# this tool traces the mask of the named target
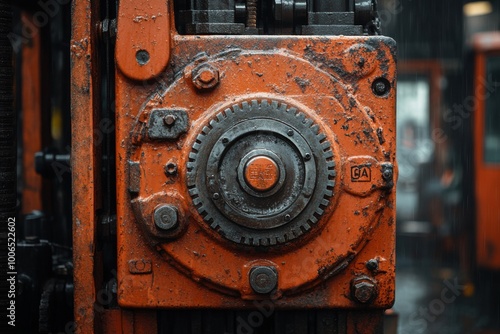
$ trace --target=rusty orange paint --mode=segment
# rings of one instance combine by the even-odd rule
[[[22,53],[23,61],[21,62],[22,70],[22,99],[21,99],[23,115],[22,119],[23,169],[23,190],[22,213],[26,214],[34,210],[42,210],[42,177],[36,173],[35,166],[35,153],[42,150],[42,125],[41,70],[41,31],[33,23],[33,19],[32,14],[23,11],[21,22],[27,22],[34,29],[30,43],[22,44]]]
[[[487,86],[488,76],[486,65],[487,58],[491,56],[500,57],[500,33],[496,32],[488,34],[480,34],[475,38],[476,55],[474,88],[475,106],[473,117],[474,158],[476,209],[476,242],[477,248],[476,259],[479,267],[496,270],[500,269],[500,232],[499,228],[500,220],[500,214],[498,208],[500,200],[500,165],[493,163],[486,163],[485,158],[484,146],[485,140],[486,112],[486,105],[487,97],[492,95],[491,88]]]
[[[99,173],[95,140],[96,116],[99,109],[98,95],[99,89],[96,83],[99,78],[98,65],[96,54],[96,35],[94,30],[97,25],[99,14],[98,2],[89,0],[78,0],[73,2],[71,53],[72,66],[71,71],[71,106],[72,128],[79,131],[72,131],[72,144],[71,159],[73,203],[73,243],[74,265],[74,301],[76,334],[84,334],[98,332],[95,310],[96,298],[96,283],[94,277],[98,269],[95,263],[97,192],[99,187],[98,178]]]
[[[74,129],[72,154],[75,275],[75,313],[77,333],[111,332],[134,333],[156,333],[156,308],[254,308],[253,300],[263,298],[254,293],[247,282],[252,266],[272,264],[278,272],[278,290],[271,297],[277,308],[308,308],[365,309],[366,313],[349,312],[346,333],[369,333],[380,324],[383,310],[393,304],[395,279],[395,191],[383,188],[381,167],[387,162],[394,166],[394,182],[397,177],[395,141],[395,103],[396,89],[395,48],[392,40],[372,37],[252,36],[182,36],[175,33],[171,1],[120,1],[116,49],[116,120],[118,287],[118,303],[124,309],[103,311],[97,308],[96,291],[101,276],[96,245],[96,213],[99,208],[99,160],[94,141],[99,108],[99,76],[95,29],[98,25],[99,11],[97,1],[77,0],[73,2],[72,69],[72,125]],[[271,100],[297,107],[316,123],[331,144],[337,174],[334,195],[314,231],[288,245],[272,248],[264,253],[231,244],[209,228],[195,208],[186,187],[186,164],[197,135],[221,110],[252,99]],[[151,112],[155,108],[185,109],[189,119],[187,131],[174,141],[149,141],[145,132]],[[180,231],[165,238],[156,229],[152,215],[154,208],[167,201],[178,209]],[[349,294],[352,278],[370,275],[378,286],[378,294],[371,305],[358,305]],[[351,170],[362,166],[371,168],[370,176],[357,183],[351,178]],[[384,96],[374,94],[372,84],[381,77],[388,82],[390,89]],[[199,81],[192,75],[201,63],[206,63],[217,72],[199,73]],[[263,186],[256,182],[253,187],[270,189],[280,173],[272,167],[270,181]],[[137,196],[133,199],[128,187],[134,174],[137,179]],[[375,257],[380,265],[374,273],[365,268],[367,262]],[[267,171],[262,172],[262,157],[252,163],[266,179]],[[165,173],[165,164],[177,164],[176,173]],[[350,60],[364,58],[371,60],[353,67]],[[132,173],[130,162],[138,162],[139,173]],[[149,264],[147,270],[130,265],[135,262]],[[197,57],[201,49],[207,57]]]
[[[394,181],[397,176],[395,157],[395,85],[396,77],[394,44],[390,39],[363,37],[323,36],[319,37],[303,36],[182,36],[177,34],[170,19],[170,64],[158,78],[141,84],[131,81],[136,75],[118,71],[116,80],[117,170],[117,182],[118,224],[118,302],[122,307],[209,308],[251,308],[253,299],[262,298],[254,294],[248,282],[249,271],[253,265],[271,265],[277,269],[279,290],[272,296],[277,308],[358,308],[349,293],[352,278],[361,275],[373,275],[380,292],[370,307],[383,309],[391,306],[394,298],[395,192],[383,190],[381,169],[385,162],[394,165]],[[314,231],[288,245],[272,248],[264,254],[247,247],[239,247],[222,238],[211,229],[196,210],[186,187],[186,163],[197,135],[220,111],[252,99],[274,101],[297,107],[316,123],[332,145],[337,174],[333,198]],[[189,120],[188,132],[173,140],[153,141],[147,139],[147,128],[152,110],[163,108],[186,110]],[[180,232],[166,239],[154,226],[153,209],[166,202],[178,209]],[[351,161],[360,161],[371,166],[373,179],[355,185],[350,178],[350,170],[358,166]],[[196,71],[203,64],[213,70],[217,85],[202,86]],[[152,273],[139,274],[130,270],[129,260],[141,259],[152,263]],[[390,85],[390,91],[384,96],[375,95],[371,86],[377,78],[384,78]],[[366,269],[365,263],[375,257],[379,259],[380,270],[373,274]],[[127,185],[133,173],[139,195],[132,199]],[[178,165],[177,175],[166,175],[164,166],[172,160]],[[371,59],[353,67],[349,59]],[[275,181],[276,171],[270,181],[262,187],[267,190]],[[131,172],[130,165],[140,166],[138,171]],[[208,56],[196,58],[202,49]],[[201,81],[214,81],[206,74]],[[131,62],[136,60],[128,53]]]
[[[170,34],[168,28],[170,24],[169,7],[170,2],[163,0],[120,0],[119,5],[117,24],[116,51],[116,61],[119,68],[126,76],[136,80],[148,80],[160,74],[168,64],[170,56]]]
[[[99,321],[102,325],[102,331],[98,333],[107,334],[113,334],[117,333],[124,334],[150,334],[158,332],[157,327],[156,314],[148,310],[134,310],[112,309],[108,309],[101,312]]]

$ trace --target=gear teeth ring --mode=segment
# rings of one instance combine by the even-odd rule
[[[334,196],[335,179],[336,175],[334,157],[334,153],[326,135],[321,132],[321,127],[305,114],[292,107],[274,100],[260,100],[253,99],[232,106],[217,114],[202,130],[193,144],[187,164],[187,185],[190,195],[197,210],[210,227],[224,237],[239,244],[258,246],[273,246],[286,243],[303,235],[314,229],[330,202],[330,198]],[[211,195],[201,180],[200,174],[204,172],[205,165],[208,160],[205,156],[203,159],[199,156],[210,152],[214,144],[222,138],[225,131],[235,124],[253,117],[258,117],[275,119],[286,124],[290,123],[290,127],[300,130],[301,135],[308,138],[307,142],[313,148],[312,153],[319,165],[317,173],[322,178],[316,181],[316,188],[311,196],[314,198],[299,215],[289,223],[279,227],[262,231],[257,231],[237,225],[223,215],[218,210],[211,202]],[[303,215],[306,210],[309,216]]]

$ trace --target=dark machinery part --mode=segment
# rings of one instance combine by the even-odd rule
[[[41,295],[44,282],[48,280],[52,272],[52,252],[51,245],[45,240],[41,240],[34,236],[31,236],[25,240],[17,243],[17,260],[18,286],[21,287],[16,298],[16,302],[19,307],[17,320],[19,332],[28,333],[38,327],[39,301],[37,297]]]
[[[58,266],[56,271],[57,277],[52,278],[45,283],[41,297],[39,308],[39,333],[47,333],[62,332],[66,330],[68,325],[67,320],[72,318],[73,308],[73,297],[74,287],[72,279],[72,263],[67,263],[69,264]]]
[[[175,6],[177,29],[182,34],[225,34],[229,35],[258,34],[291,34],[314,35],[375,35],[380,33],[380,24],[377,14],[377,0],[334,0],[330,1],[316,0],[273,0],[269,1],[257,0],[235,0],[223,1],[195,0],[188,2],[181,0],[175,0]]]
[[[196,207],[207,223],[224,237],[238,243],[257,246],[266,246],[280,244],[292,240],[309,231],[318,221],[333,194],[334,180],[336,175],[332,149],[324,134],[320,132],[319,126],[315,124],[302,113],[294,108],[274,101],[269,102],[252,100],[232,107],[217,115],[203,130],[199,135],[191,153],[187,168],[187,184]],[[227,180],[239,180],[231,183]]]
[[[58,154],[46,149],[43,151],[37,152],[35,156],[35,168],[38,174],[42,175],[44,177],[52,177],[54,176],[59,177],[65,174],[70,170],[70,154]]]
[[[16,183],[17,172],[16,165],[17,154],[16,149],[16,116],[13,109],[13,93],[12,46],[7,36],[12,30],[12,9],[9,4],[2,2],[0,5],[0,164],[0,220],[2,244],[6,243],[7,235],[7,223],[16,217],[17,186]],[[7,258],[7,253],[3,251],[0,259],[2,268],[6,268]],[[0,305],[4,307],[3,301]]]
[[[12,24],[13,12],[11,6],[5,2],[1,2],[0,5],[0,241],[2,245],[7,245],[8,232],[8,225],[15,224],[17,196],[17,176],[16,161],[17,157],[16,144],[16,116],[13,106],[13,80],[12,57],[13,52],[11,44],[8,38],[8,34],[12,31]],[[0,306],[2,310],[2,315],[6,314],[9,301],[6,297],[9,283],[3,273],[2,278],[1,289],[4,294]],[[6,272],[8,257],[7,246],[0,254],[0,267]],[[4,316],[3,320],[5,324],[9,319]]]

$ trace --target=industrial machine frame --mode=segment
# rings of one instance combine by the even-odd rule
[[[104,29],[98,1],[76,0],[73,5],[71,54],[73,233],[76,333],[154,333],[159,331],[158,309],[227,309],[254,310],[257,302],[270,301],[276,310],[328,310],[336,315],[325,317],[333,322],[324,333],[381,333],[383,310],[391,307],[394,298],[395,270],[395,182],[397,175],[395,140],[395,45],[393,39],[377,36],[244,36],[181,35],[177,32],[172,1],[119,1],[116,31],[116,101],[117,285],[118,307],[101,307],[103,250],[99,246],[98,210],[100,206],[101,154],[98,143],[101,129],[101,70],[99,40],[103,32],[110,34],[109,21]],[[303,207],[272,213],[273,219],[262,218],[265,229],[234,207],[218,206],[216,201],[221,198],[228,200],[231,193],[223,184],[210,185],[201,175],[210,170],[214,155],[203,159],[202,152],[222,143],[218,166],[226,164],[221,156],[238,155],[224,148],[221,134],[228,129],[239,133],[233,138],[235,147],[250,145],[266,132],[283,136],[281,159],[256,146],[242,161],[242,171],[254,166],[260,178],[275,178],[272,186],[254,181],[243,172],[237,175],[250,187],[244,196],[267,190],[280,183],[281,163],[288,174],[286,155],[300,154],[296,158],[302,169],[295,174],[299,180],[309,161],[317,165],[316,172],[303,180],[298,195],[318,201],[316,208],[305,199]],[[274,172],[258,165],[263,161],[277,161]],[[241,136],[251,136],[248,143],[238,144]],[[249,124],[239,115],[247,111]],[[310,217],[299,216],[310,209]],[[294,130],[300,134],[290,140]],[[278,215],[284,222],[275,222]]]

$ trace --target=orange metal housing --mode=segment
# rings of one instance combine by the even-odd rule
[[[78,333],[112,332],[119,327],[125,333],[156,332],[155,313],[137,309],[177,308],[252,309],[256,300],[271,300],[277,309],[327,308],[363,311],[348,316],[347,333],[370,333],[380,325],[382,310],[392,306],[395,287],[395,182],[397,177],[395,127],[396,68],[394,40],[385,37],[305,36],[190,36],[176,34],[172,1],[152,0],[142,5],[129,1],[120,1],[116,46],[116,114],[118,302],[126,311],[114,310],[102,311],[102,328],[96,318],[96,265],[99,255],[95,248],[95,215],[99,183],[96,151],[93,145],[98,96],[95,28],[97,18],[95,1],[76,0],[74,4],[72,53],[73,111],[73,152],[75,287],[75,308]],[[321,142],[333,153],[325,158],[335,171],[330,188],[331,198],[322,203],[320,218],[303,230],[297,230],[295,240],[272,240],[257,247],[228,240],[213,230],[198,212],[187,185],[189,157],[205,127],[229,109],[245,108],[249,105],[258,105],[288,112],[301,111],[304,123],[315,124],[324,137]],[[156,139],[147,134],[152,115],[159,109],[183,110],[187,116],[186,130],[169,139]],[[267,295],[257,294],[249,285],[250,270],[256,265],[273,267],[277,273],[277,288]],[[157,230],[153,218],[156,207],[166,204],[177,208],[178,228],[172,233]],[[209,68],[211,73],[196,73],[200,65]],[[148,319],[141,325],[133,317]],[[312,152],[315,160],[324,152]]]
[[[474,40],[474,45],[476,52],[474,92],[475,108],[473,121],[474,155],[476,210],[476,227],[477,263],[479,267],[496,270],[500,269],[500,228],[500,212],[497,207],[500,202],[500,163],[486,163],[484,148],[485,143],[486,111],[486,104],[488,99],[493,100],[493,94],[498,94],[498,82],[492,81],[491,73],[487,73],[486,64],[488,57],[500,57],[500,32],[477,34]]]

